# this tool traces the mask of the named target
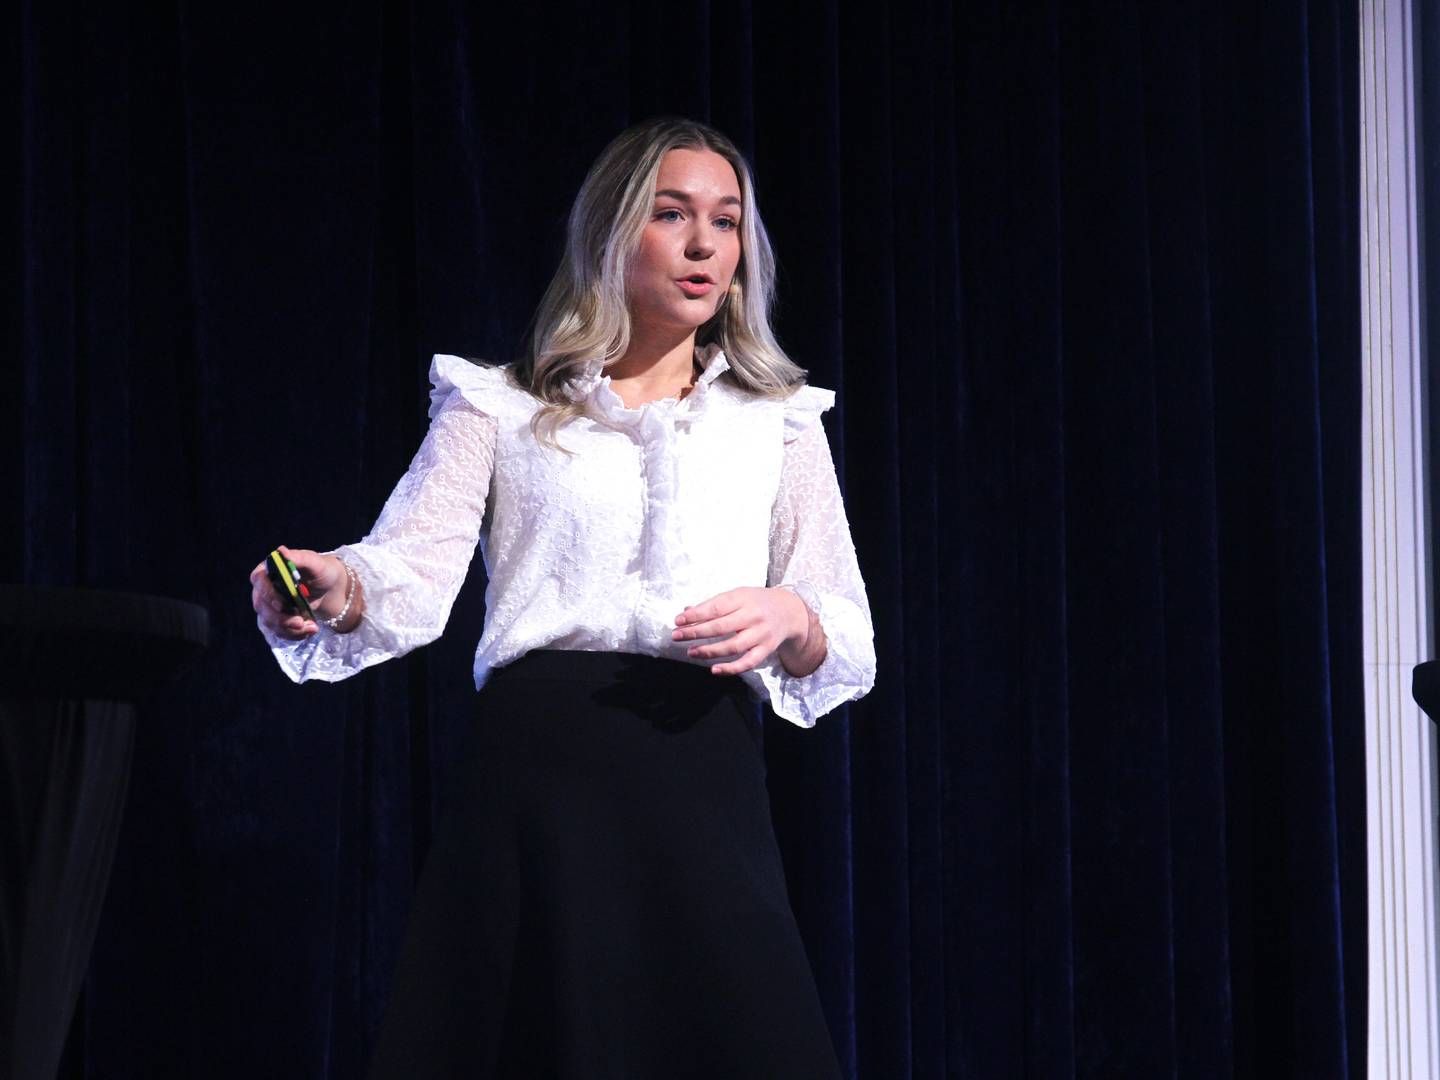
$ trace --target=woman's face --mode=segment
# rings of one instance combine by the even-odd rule
[[[710,319],[727,293],[741,256],[740,217],[742,208],[739,183],[733,167],[723,156],[708,150],[673,149],[665,154],[658,173],[653,209],[628,272],[627,287],[631,318],[638,326],[659,330],[694,330]]]

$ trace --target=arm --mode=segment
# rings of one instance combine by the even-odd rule
[[[770,565],[766,585],[790,591],[804,605],[806,636],[789,639],[769,661],[757,668],[776,714],[804,726],[841,704],[861,697],[874,686],[875,660],[871,616],[828,443],[818,416],[785,445],[781,481],[773,509],[770,531]]]
[[[317,557],[332,563],[340,582],[320,599],[322,617],[338,614],[345,600],[345,576],[333,555],[347,563],[357,578],[353,606],[336,632],[320,625],[298,641],[279,636],[261,621],[260,626],[280,666],[293,681],[337,681],[384,660],[404,654],[439,637],[469,567],[478,538],[494,460],[497,421],[454,392],[440,406],[414,460],[390,496],[374,528],[363,540]]]

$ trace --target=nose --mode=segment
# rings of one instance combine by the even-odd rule
[[[703,260],[713,255],[715,251],[714,243],[708,239],[700,228],[696,228],[687,239],[686,257],[693,261]]]

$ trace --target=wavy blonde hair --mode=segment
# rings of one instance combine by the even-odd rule
[[[729,291],[714,316],[697,329],[696,346],[718,343],[729,363],[729,375],[742,387],[763,396],[785,397],[804,381],[805,372],[786,355],[774,337],[769,320],[774,303],[775,267],[773,252],[758,211],[751,172],[742,154],[727,137],[704,123],[665,116],[638,124],[621,133],[604,149],[590,169],[570,210],[563,257],[534,315],[526,351],[509,368],[512,381],[545,403],[532,420],[532,430],[540,442],[556,447],[556,428],[584,410],[566,394],[567,383],[597,357],[606,365],[623,356],[630,342],[631,324],[626,287],[628,267],[652,213],[658,173],[665,153],[675,149],[714,151],[733,166],[741,190],[741,256]]]

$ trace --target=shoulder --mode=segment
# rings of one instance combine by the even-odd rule
[[[538,399],[514,383],[510,377],[508,364],[491,364],[450,354],[435,354],[430,365],[429,378],[431,383],[429,416],[433,419],[447,399],[457,394],[476,409],[497,419],[529,417],[539,405]]]
[[[792,442],[807,430],[818,425],[822,414],[834,406],[836,396],[833,390],[801,383],[783,402],[784,442]]]
[[[723,387],[732,407],[745,412],[768,415],[779,419],[783,426],[783,439],[785,443],[793,442],[805,431],[819,424],[821,415],[835,405],[836,391],[803,383],[795,385],[786,396],[771,396],[748,390],[736,382],[723,377],[717,381],[717,386]]]

